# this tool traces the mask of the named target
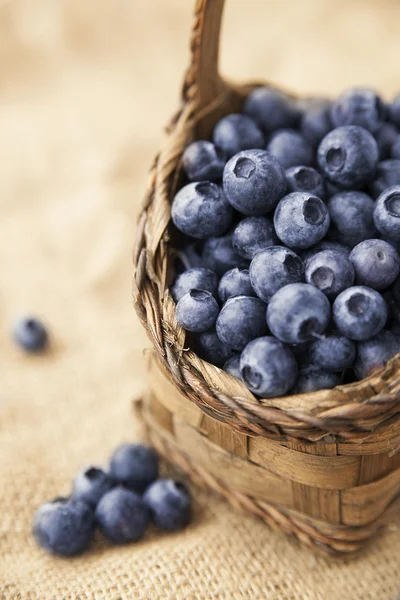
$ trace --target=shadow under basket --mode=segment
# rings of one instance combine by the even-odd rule
[[[240,111],[245,98],[255,85],[235,86],[224,81],[218,74],[219,34],[224,0],[199,0],[196,4],[191,46],[192,60],[184,81],[181,107],[169,125],[167,141],[155,159],[146,196],[139,220],[134,258],[135,269],[133,290],[135,307],[154,347],[149,357],[149,393],[136,406],[147,440],[166,458],[187,473],[196,482],[216,490],[234,505],[259,517],[269,525],[297,537],[304,544],[337,555],[345,555],[358,551],[391,519],[400,512],[400,359],[396,357],[377,373],[363,381],[313,393],[274,399],[256,398],[240,381],[201,359],[188,349],[184,330],[176,323],[174,302],[169,292],[173,258],[172,246],[173,230],[170,224],[170,205],[181,179],[182,152],[193,139],[207,139],[217,121],[227,113]]]

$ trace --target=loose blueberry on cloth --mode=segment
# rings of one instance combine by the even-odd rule
[[[203,359],[221,368],[244,383],[255,394],[267,397],[296,393],[307,393],[368,377],[400,351],[400,269],[400,95],[387,104],[372,89],[356,88],[344,91],[335,101],[319,98],[298,102],[281,92],[266,86],[255,89],[245,101],[243,112],[224,116],[215,126],[211,139],[192,142],[183,153],[183,170],[188,178],[173,200],[171,213],[174,224],[185,236],[178,254],[188,258],[186,271],[178,275],[170,290],[177,305],[176,320],[191,334],[186,343]]]
[[[45,327],[36,317],[26,317],[18,320],[15,325],[13,334],[16,342],[25,350],[33,353],[42,351],[47,347],[48,341],[48,335]]]

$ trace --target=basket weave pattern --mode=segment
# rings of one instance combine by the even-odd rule
[[[133,291],[135,308],[150,337],[154,348],[150,361],[150,393],[139,407],[147,438],[167,457],[198,481],[211,487],[228,498],[233,504],[254,513],[271,525],[295,535],[303,542],[339,554],[359,550],[400,507],[400,421],[400,356],[390,361],[383,370],[364,381],[314,393],[275,399],[256,399],[241,382],[200,359],[187,348],[184,331],[175,320],[175,305],[168,291],[171,269],[170,204],[179,184],[183,149],[194,139],[207,138],[216,122],[223,115],[240,110],[244,99],[255,84],[236,87],[222,80],[218,73],[219,34],[224,1],[220,0],[197,0],[191,45],[192,59],[184,81],[181,108],[169,124],[167,142],[154,160],[147,192],[138,225],[134,259],[135,270]]]

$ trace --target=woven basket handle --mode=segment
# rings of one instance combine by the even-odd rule
[[[219,75],[218,66],[220,31],[225,0],[196,0],[195,15],[191,40],[191,63],[186,76],[184,89],[190,97],[196,96],[198,110],[206,109],[214,102],[216,97],[222,92],[225,86]]]

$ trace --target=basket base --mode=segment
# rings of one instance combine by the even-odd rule
[[[232,506],[260,518],[269,526],[274,529],[296,537],[302,544],[310,548],[319,550],[334,556],[344,556],[353,555],[363,550],[368,542],[377,535],[384,525],[400,512],[400,498],[396,499],[387,509],[381,517],[372,524],[360,527],[351,527],[322,522],[292,510],[286,510],[276,506],[269,502],[262,501],[228,486],[226,482],[220,480],[206,470],[203,465],[199,465],[194,457],[178,446],[173,437],[167,430],[161,427],[159,422],[154,420],[150,410],[150,403],[144,398],[134,403],[135,412],[141,426],[141,437],[154,447],[161,456],[188,475],[192,481],[202,487],[206,486],[226,498]]]

